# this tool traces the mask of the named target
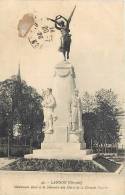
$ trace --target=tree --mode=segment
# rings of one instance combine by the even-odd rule
[[[110,144],[117,143],[119,140],[119,133],[120,125],[118,121],[117,116],[118,113],[120,108],[119,107],[117,96],[111,89],[102,89],[98,91],[97,91],[95,95],[97,103],[97,107],[95,110],[97,116],[98,124],[98,132],[100,135],[101,142],[104,146],[104,143]]]
[[[82,97],[81,100],[82,104],[82,108],[83,116],[82,115],[84,130],[84,137],[86,144],[87,148],[90,148],[91,146],[91,141],[95,136],[95,132],[97,128],[96,115],[94,111],[94,110],[96,106],[96,102],[95,97],[91,95],[87,92],[85,92]]]
[[[94,140],[92,141],[96,140],[96,136],[97,122],[97,117],[95,113],[93,112],[86,113],[88,112],[84,113],[83,114],[82,118],[83,118],[84,134],[84,138],[86,143],[86,147],[89,148],[91,148],[92,140]]]
[[[12,95],[11,90],[12,92],[11,86],[12,88],[12,82],[13,84],[12,80],[8,79],[6,81],[2,82],[0,82],[0,136],[7,136],[8,134],[9,129],[12,129],[12,97],[11,97]]]
[[[27,86],[26,82],[21,80],[18,76],[14,76],[10,79],[8,79],[0,83],[0,136],[7,136],[9,129],[10,129],[13,138],[15,136],[13,135],[20,136],[21,140],[27,140],[28,144],[30,141],[32,145],[42,137],[43,116],[43,112],[41,104],[42,98],[37,92],[35,89],[30,86]],[[17,131],[19,132],[14,132]]]
[[[119,140],[119,132],[120,126],[118,121],[117,116],[119,112],[119,106],[117,96],[111,89],[101,89],[95,93],[95,96],[92,96],[87,93],[84,94],[82,99],[83,111],[83,122],[85,133],[85,140],[87,144],[87,147],[91,148],[91,141],[93,144],[100,145],[110,144],[117,143]]]
[[[87,92],[86,91],[83,95],[81,100],[82,104],[82,109],[83,113],[88,113],[93,112],[95,107],[96,107],[96,104],[95,97],[91,95]]]

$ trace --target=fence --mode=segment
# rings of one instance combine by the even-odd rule
[[[24,156],[24,155],[32,152],[32,148],[31,147],[27,145],[28,146],[20,145],[10,145],[8,148],[8,144],[0,144],[0,157],[13,156],[15,156],[19,157]]]
[[[120,147],[117,146],[104,146],[106,147],[100,146],[92,146],[91,148],[94,154],[95,153],[101,153],[106,154],[104,153],[109,154],[114,154],[112,153],[119,155],[123,155],[121,156],[125,155],[125,147],[118,148]]]

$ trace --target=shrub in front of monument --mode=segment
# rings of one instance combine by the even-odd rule
[[[67,160],[63,159],[61,160],[53,159],[47,160],[49,159],[28,159],[22,158],[6,166],[5,166],[1,168],[5,170],[22,171],[41,171],[58,172],[107,172],[107,171],[104,167],[99,165],[100,164],[95,163],[95,161],[87,160]]]

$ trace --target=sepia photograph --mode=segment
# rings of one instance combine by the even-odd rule
[[[0,50],[0,195],[37,195],[64,194],[83,195],[121,195],[125,194],[125,188],[124,184],[125,180],[125,56],[124,47],[125,2],[122,0],[40,0],[0,0],[0,41],[1,45]]]

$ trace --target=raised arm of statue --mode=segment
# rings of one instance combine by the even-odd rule
[[[61,30],[63,28],[68,28],[68,20],[64,17],[60,15],[58,15],[58,17],[57,15],[55,19],[47,18],[49,20],[55,23],[55,28],[59,30]]]
[[[56,20],[49,18],[46,19],[49,20],[55,23],[55,24],[60,25],[60,23]],[[59,28],[59,30],[60,30],[60,29]]]

